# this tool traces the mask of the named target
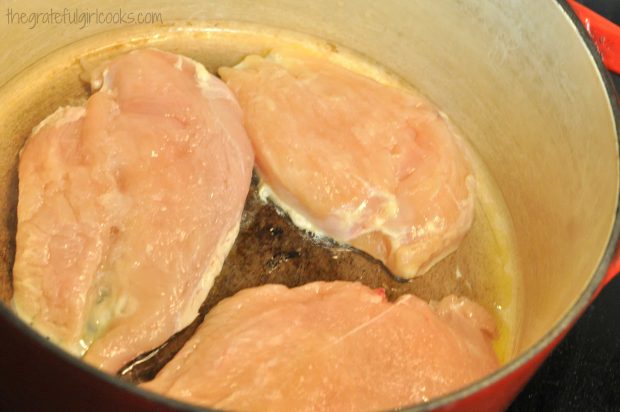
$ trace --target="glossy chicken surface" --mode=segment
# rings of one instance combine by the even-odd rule
[[[266,57],[250,56],[233,68],[220,68],[219,73],[237,96],[245,114],[245,124],[256,153],[256,165],[274,200],[285,209],[299,226],[350,244],[381,260],[398,276],[410,278],[423,273],[439,260],[455,250],[472,223],[474,203],[474,179],[465,146],[444,115],[422,96],[403,89],[385,85],[323,59],[295,52],[273,52]]]
[[[20,316],[40,332],[76,355],[85,354],[85,360],[111,373],[136,356],[159,345],[194,319],[236,236],[252,173],[253,151],[243,126],[241,109],[226,85],[191,59],[151,49],[134,51],[116,58],[93,74],[92,87],[97,90],[83,107],[61,108],[36,128],[22,150],[19,165],[19,195],[14,278],[14,306]]]
[[[196,333],[154,379],[142,387],[180,400],[224,410],[255,411],[359,411],[384,410],[426,401],[471,383],[496,369],[498,362],[490,344],[495,332],[494,322],[488,313],[478,305],[466,299],[450,296],[430,305],[412,295],[401,296],[396,302],[388,302],[382,289],[371,289],[356,282],[315,282],[291,289],[272,284],[244,290],[222,301],[210,311]]]

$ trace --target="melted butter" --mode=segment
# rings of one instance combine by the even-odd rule
[[[520,321],[520,304],[521,283],[511,219],[501,193],[480,158],[474,154],[472,164],[477,181],[476,200],[474,222],[470,231],[455,254],[456,260],[455,276],[469,277],[476,284],[471,297],[492,313],[496,320],[499,334],[494,343],[494,348],[502,364],[510,359],[515,349]]]

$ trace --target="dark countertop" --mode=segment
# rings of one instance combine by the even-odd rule
[[[605,288],[547,360],[511,406],[508,412],[551,411],[620,411],[620,276]],[[581,3],[618,24],[620,23],[620,0],[583,0]],[[620,76],[613,75],[616,89],[620,91]]]
[[[509,412],[552,411],[620,411],[620,277],[609,283],[535,375],[509,409]]]

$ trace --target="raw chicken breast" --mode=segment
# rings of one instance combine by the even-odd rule
[[[421,274],[456,248],[472,223],[474,203],[474,180],[465,147],[444,116],[424,98],[403,89],[388,86],[338,66],[325,59],[300,54],[276,52],[266,57],[250,56],[234,68],[222,68],[218,72],[237,96],[245,114],[245,125],[255,150],[257,167],[263,180],[269,187],[272,199],[286,210],[297,225],[351,244],[384,262],[397,275],[408,278]]]
[[[14,305],[19,315],[42,333],[74,354],[84,355],[87,361],[107,371],[115,371],[132,358],[159,345],[194,319],[235,238],[251,178],[253,159],[251,145],[242,125],[242,110],[224,83],[207,73],[203,67],[190,59],[154,50],[138,50],[114,59],[93,80],[93,88],[102,87],[90,97],[85,107],[61,108],[37,127],[23,148],[19,165],[18,225],[14,271]]]
[[[291,289],[276,284],[244,290],[221,302],[208,314],[196,333],[170,363],[150,382],[142,387],[180,400],[220,409],[246,411],[347,411],[384,410],[422,402],[457,389],[493,371],[499,366],[490,342],[495,330],[491,316],[475,303],[462,298],[448,297],[432,306],[411,295],[404,295],[394,303],[388,303],[382,290],[373,290],[358,283],[344,282],[317,282]]]

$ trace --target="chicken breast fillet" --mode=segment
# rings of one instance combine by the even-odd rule
[[[458,389],[484,376],[499,366],[491,345],[491,340],[495,332],[494,322],[488,313],[478,305],[464,298],[447,297],[431,305],[411,295],[404,295],[394,303],[388,302],[382,290],[373,290],[358,283],[346,282],[316,282],[292,289],[279,285],[268,285],[244,290],[221,302],[209,312],[196,333],[152,381],[141,385],[147,389],[184,401],[223,410],[252,411],[364,411],[386,410],[422,402]]]
[[[233,68],[220,68],[219,73],[237,96],[245,114],[245,125],[256,152],[256,164],[262,178],[269,188],[271,197],[287,211],[297,225],[352,245],[383,261],[398,276],[410,278],[423,273],[456,248],[472,224],[474,204],[474,178],[464,143],[443,114],[419,94],[385,85],[339,66],[325,59],[288,51],[272,52],[268,57],[250,56]]]
[[[68,350],[100,368],[112,372],[136,356],[159,345],[194,319],[236,236],[243,207],[250,183],[253,164],[253,150],[243,127],[241,109],[226,85],[191,59],[152,49],[134,51],[116,58],[95,74],[92,81],[95,92],[83,107],[61,108],[35,129],[22,150],[19,165],[19,195],[14,278],[14,305],[19,315],[39,331]]]

